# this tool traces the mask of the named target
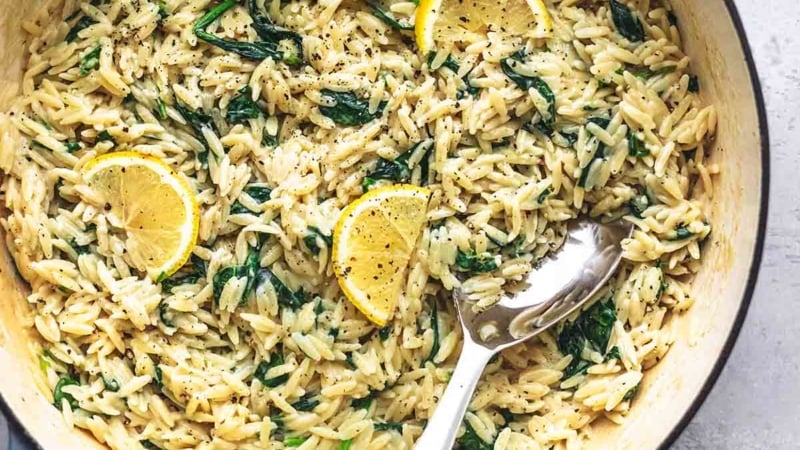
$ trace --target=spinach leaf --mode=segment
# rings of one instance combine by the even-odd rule
[[[362,409],[369,410],[375,398],[379,392],[375,391],[370,391],[368,395],[362,398],[353,399],[351,402],[351,407],[354,409]]]
[[[430,317],[431,327],[433,330],[433,335],[434,341],[428,356],[422,363],[433,362],[434,359],[440,348],[440,335],[438,319],[438,305],[435,297],[431,304],[431,313]]]
[[[295,53],[287,53],[282,55],[282,60],[289,65],[297,65],[302,64],[304,59],[303,52],[303,38],[299,34],[284,28],[276,26],[272,21],[258,6],[256,0],[248,0],[248,10],[253,22],[253,26],[256,32],[262,40],[269,42],[274,42],[278,43],[287,40],[291,40],[295,48]]]
[[[499,409],[499,411],[498,411],[503,418],[506,425],[508,425],[512,422],[515,421],[515,416],[510,410],[506,409]]]
[[[678,22],[678,18],[677,17],[674,13],[673,11],[668,11],[667,15],[668,21],[671,26],[677,26]]]
[[[547,83],[541,78],[537,76],[524,76],[514,71],[515,66],[523,62],[524,52],[520,50],[508,57],[501,60],[501,67],[506,76],[510,79],[520,88],[526,91],[533,88],[547,101],[548,107],[546,117],[543,113],[543,120],[547,126],[551,126],[555,122],[556,116],[556,100],[555,95]]]
[[[255,119],[261,116],[262,113],[257,103],[252,100],[252,90],[248,85],[239,90],[237,95],[229,102],[226,116],[226,120],[230,123],[240,123],[250,119]]]
[[[640,21],[635,15],[625,4],[618,0],[609,0],[612,19],[619,33],[632,42],[641,42],[645,39],[645,35],[643,27]]]
[[[456,257],[456,266],[462,271],[472,273],[484,273],[491,272],[497,269],[498,267],[494,257],[488,253],[477,254],[472,248],[466,251],[467,252],[459,250]]]
[[[378,331],[379,337],[381,341],[385,341],[389,339],[392,330],[392,326],[391,325],[379,329]]]
[[[388,11],[383,8],[377,3],[373,1],[367,1],[367,4],[371,7],[373,15],[381,20],[391,27],[397,30],[405,31],[414,30],[414,24],[403,23],[399,21]]]
[[[693,75],[689,77],[688,87],[688,91],[694,93],[698,93],[700,90],[700,85],[698,76]]]
[[[290,65],[296,65],[302,63],[302,38],[295,33],[275,26],[268,17],[260,12],[257,7],[256,0],[249,0],[248,5],[254,28],[262,41],[246,42],[229,40],[218,37],[206,31],[207,27],[227,11],[237,4],[237,0],[226,0],[210,10],[195,23],[193,30],[196,36],[209,44],[239,55],[247,59],[259,61],[269,58],[282,61]],[[295,46],[295,53],[285,53],[279,49],[280,42],[287,39],[292,40]]]
[[[107,141],[111,142],[116,145],[116,142],[114,138],[110,133],[108,130],[104,130],[97,134],[96,138],[96,142],[100,142]]]
[[[375,431],[389,431],[393,430],[398,432],[402,434],[403,428],[403,424],[399,422],[374,422],[373,425]]]
[[[170,14],[168,10],[167,9],[165,2],[161,1],[158,5],[158,13],[159,19],[160,21],[166,19]]]
[[[633,131],[629,131],[628,136],[628,144],[629,156],[634,157],[642,158],[650,155],[649,151],[639,139]]]
[[[284,439],[284,446],[292,448],[293,447],[298,447],[304,443],[308,438],[309,437],[296,436],[294,437],[288,437]]]
[[[254,377],[259,380],[262,386],[269,388],[274,388],[284,383],[288,380],[289,376],[287,373],[273,378],[267,378],[267,373],[270,369],[284,364],[284,360],[282,354],[279,352],[275,352],[270,355],[269,361],[264,361],[260,362],[254,374]]]
[[[105,389],[112,392],[118,392],[120,388],[119,382],[115,379],[110,377],[102,376],[102,379],[104,386]]]
[[[153,443],[149,440],[145,439],[146,440],[140,440],[139,442],[142,447],[146,449],[161,449],[157,445]]]
[[[263,183],[250,183],[242,190],[260,205],[269,200],[272,191],[269,186]],[[236,214],[255,213],[259,211],[252,211],[247,208],[237,200],[230,208],[230,214]]]
[[[628,71],[638,78],[645,80],[647,80],[656,76],[664,75],[675,72],[678,67],[674,66],[666,66],[654,71],[646,67],[637,66],[626,68],[628,69],[621,68],[617,71],[620,75],[626,70]]]
[[[159,317],[162,323],[166,326],[171,328],[175,327],[173,319],[170,316],[169,310],[170,312],[169,306],[166,302],[162,300],[158,305],[159,313]]]
[[[219,301],[223,290],[228,281],[232,278],[247,278],[246,285],[239,300],[240,305],[246,303],[249,295],[256,284],[256,275],[260,265],[258,248],[251,248],[247,258],[244,264],[225,267],[215,274],[213,278],[213,294],[215,302],[215,306],[219,306]]]
[[[628,203],[628,207],[632,215],[640,219],[644,218],[644,213],[646,209],[650,206],[649,199],[646,195],[642,194],[633,197]]]
[[[584,371],[594,363],[582,360],[581,356],[585,347],[601,353],[605,353],[617,315],[613,299],[606,301],[599,301],[584,311],[572,322],[564,322],[557,340],[559,350],[564,354],[573,356],[572,362],[565,370],[564,379],[568,378]]]
[[[621,355],[620,352],[619,347],[615,346],[613,346],[604,357],[604,362],[607,362],[611,360],[617,359],[617,360],[621,359]]]
[[[272,271],[268,269],[260,269],[257,274],[257,280],[256,285],[259,286],[265,282],[270,282],[276,293],[279,305],[283,307],[287,307],[293,309],[297,309],[308,301],[307,294],[301,289],[296,292],[291,291],[278,277],[274,275]]]
[[[367,192],[375,184],[377,180],[387,180],[399,183],[405,183],[409,181],[411,177],[411,170],[408,164],[408,160],[416,148],[419,144],[416,145],[393,160],[388,160],[380,157],[374,170],[367,175],[362,181],[362,191]]]
[[[165,102],[160,98],[156,98],[156,110],[155,108],[154,113],[159,119],[163,120],[165,120],[168,118],[167,109]]]
[[[460,69],[460,65],[451,57],[453,56],[448,55],[444,62],[438,67],[441,68],[443,67],[448,69],[455,73],[457,73]],[[431,67],[435,58],[436,53],[432,51],[428,53],[427,62],[429,69]]]
[[[640,387],[640,383],[637,383],[635,386],[628,391],[626,393],[623,397],[622,401],[628,401],[633,399],[638,392],[638,391]]]
[[[70,141],[65,144],[65,150],[69,153],[73,153],[77,151],[81,150],[81,146],[79,142],[77,141]]]
[[[675,236],[670,238],[669,237],[669,241],[678,241],[687,239],[693,236],[693,234],[686,226],[682,225],[675,230]]]
[[[90,73],[98,68],[100,63],[99,59],[102,48],[101,46],[98,46],[93,49],[85,54],[81,59],[79,65],[80,72],[80,76],[85,77]]]
[[[305,395],[292,404],[292,407],[298,411],[302,411],[307,412],[312,410],[321,403],[317,398],[314,398],[316,394],[310,393]]]
[[[86,16],[82,16],[76,23],[68,32],[65,37],[65,42],[72,43],[79,37],[79,33],[83,30],[96,23],[94,20]]]
[[[457,439],[454,450],[493,450],[493,443],[488,443],[479,437],[468,421],[464,421],[465,431],[461,437]]]
[[[592,160],[582,169],[578,184],[579,187],[586,188],[586,184],[590,170],[594,162],[599,159],[605,160],[605,145],[601,142],[600,142]],[[587,119],[587,123],[593,123],[604,129],[606,129],[610,124],[611,120],[603,117],[592,117]]]
[[[189,284],[194,284],[198,282],[202,277],[196,273],[191,273],[186,275],[178,277],[172,277],[165,279],[161,282],[163,292],[171,293],[174,288],[180,285]]]
[[[318,255],[320,253],[321,249],[318,244],[319,241],[323,242],[326,247],[330,249],[333,245],[333,241],[332,237],[324,234],[316,226],[308,226],[308,232],[303,239],[306,246],[314,255]]]
[[[341,441],[341,442],[337,450],[349,450],[352,444],[352,439],[346,439],[348,440]]]
[[[208,168],[207,159],[210,152],[209,145],[203,134],[203,129],[208,129],[218,134],[218,130],[211,117],[200,110],[193,110],[176,100],[175,105],[176,109],[190,128],[194,131],[195,137],[204,145],[204,151],[197,154],[197,156],[203,168]]]
[[[79,402],[69,393],[63,392],[63,388],[67,386],[78,385],[81,383],[67,375],[62,375],[54,388],[54,404],[59,411],[62,406],[62,400],[66,399],[72,410],[79,409]]]
[[[72,238],[68,243],[73,250],[79,255],[90,254],[91,250],[89,245],[78,245],[76,239]]]
[[[163,389],[163,373],[159,365],[155,365],[154,370],[153,381],[155,384],[159,389]]]
[[[552,194],[553,190],[551,187],[547,187],[544,191],[543,190],[537,198],[537,203],[542,204],[545,202],[548,197]]]
[[[369,113],[369,102],[358,98],[353,92],[338,92],[327,89],[321,89],[321,96],[328,101],[336,102],[333,106],[320,106],[319,108],[321,113],[332,120],[339,125],[348,126],[353,126],[365,124],[381,116],[387,103],[385,101],[380,103],[378,109],[373,113]]]

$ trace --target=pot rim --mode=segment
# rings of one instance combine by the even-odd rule
[[[757,231],[750,268],[744,294],[735,318],[733,326],[713,367],[702,387],[682,417],[667,435],[659,446],[659,450],[667,450],[672,446],[700,409],[718,380],[732,352],[745,321],[756,286],[762,260],[767,224],[769,204],[770,171],[769,148],[769,135],[767,113],[761,85],[751,47],[738,10],[734,0],[723,0],[733,24],[744,55],[753,92],[758,118],[758,131],[761,142],[761,173],[760,200]],[[6,417],[11,444],[16,437],[27,449],[42,449],[14,413],[0,393],[0,411]],[[14,450],[9,444],[9,450]]]

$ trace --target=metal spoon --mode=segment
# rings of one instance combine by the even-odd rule
[[[454,290],[454,300],[463,331],[464,341],[461,356],[444,394],[415,447],[418,450],[451,450],[459,427],[484,368],[494,354],[537,335],[567,316],[589,300],[603,285],[617,268],[622,256],[621,241],[632,234],[632,225],[621,220],[604,225],[587,219],[573,221],[568,227],[567,239],[559,251],[541,261],[539,267],[530,273],[527,279],[516,286],[513,292],[501,299],[499,303],[484,311],[476,312],[473,305],[460,290]]]

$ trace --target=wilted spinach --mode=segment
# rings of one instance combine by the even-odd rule
[[[546,117],[543,113],[543,120],[550,128],[555,121],[556,117],[556,98],[554,93],[548,84],[541,78],[537,76],[526,76],[518,73],[513,69],[517,64],[521,64],[525,55],[524,49],[515,52],[508,57],[501,60],[501,67],[506,76],[510,79],[520,88],[527,91],[533,87],[546,101],[548,106]]]
[[[255,119],[261,116],[262,112],[257,103],[252,98],[252,89],[248,85],[239,90],[236,96],[229,102],[226,114],[226,120],[230,123],[240,123],[250,119]]]
[[[272,190],[265,183],[251,183],[244,188],[243,191],[245,193],[258,203],[261,204],[269,200]],[[244,214],[258,211],[251,211],[237,200],[231,205],[230,214]]]
[[[225,267],[217,272],[213,278],[213,294],[216,306],[219,306],[220,297],[225,286],[231,278],[247,278],[246,285],[239,300],[239,304],[244,304],[256,284],[256,276],[260,265],[259,256],[259,248],[251,248],[247,258],[244,264]]]
[[[379,4],[373,1],[367,1],[367,3],[370,7],[374,16],[380,19],[388,25],[396,30],[407,31],[414,30],[414,24],[403,23],[398,20],[388,11]]]
[[[264,282],[268,282],[273,286],[280,306],[293,309],[297,309],[308,301],[308,296],[301,288],[296,292],[294,292],[285,285],[271,270],[265,268],[258,271],[257,276],[256,286],[261,286]]]
[[[85,77],[90,73],[98,68],[100,63],[99,59],[102,48],[101,46],[98,46],[93,49],[85,54],[81,59],[79,64],[80,76]]]
[[[79,37],[79,33],[83,30],[96,23],[94,20],[86,16],[82,16],[76,23],[68,32],[65,37],[65,42],[72,43]]]
[[[629,156],[634,157],[642,158],[650,155],[649,151],[639,139],[633,131],[629,131],[628,136],[628,144]]]
[[[632,42],[642,42],[645,37],[643,26],[634,13],[623,3],[617,0],[609,0],[612,19],[619,33]]]
[[[307,228],[308,232],[303,239],[306,246],[314,255],[318,255],[321,250],[318,242],[322,242],[329,250],[333,245],[333,241],[332,237],[324,234],[316,226],[310,226]]]
[[[334,106],[320,106],[319,108],[321,113],[332,120],[339,125],[348,126],[355,126],[367,123],[381,116],[387,103],[385,101],[380,103],[377,109],[374,113],[369,113],[369,101],[360,99],[353,92],[338,92],[327,89],[321,89],[321,95],[326,101],[333,102]]]
[[[632,215],[636,217],[642,219],[645,211],[650,205],[649,198],[643,194],[634,196],[628,203],[628,207]]]
[[[492,450],[494,446],[494,443],[488,443],[479,437],[468,421],[464,421],[465,431],[463,435],[457,439],[453,450]]]
[[[399,422],[374,422],[373,425],[375,431],[389,431],[393,430],[398,432],[402,434],[403,428],[403,424]]]
[[[428,356],[423,362],[423,364],[430,361],[431,362],[433,361],[440,348],[440,335],[438,319],[438,307],[437,303],[436,298],[432,298],[431,307],[430,319],[431,327],[433,330],[433,338],[434,340],[430,351]]]
[[[272,378],[267,378],[267,374],[270,369],[284,364],[284,358],[280,352],[273,352],[270,356],[269,361],[264,361],[260,362],[254,374],[254,377],[259,380],[262,386],[270,388],[274,388],[284,383],[288,380],[289,375],[287,374],[280,375]]]
[[[54,405],[60,410],[62,406],[62,400],[66,399],[72,410],[79,409],[79,402],[69,393],[63,392],[63,388],[69,386],[81,384],[78,381],[67,375],[62,375],[54,388]]]
[[[459,270],[470,273],[484,273],[491,272],[497,269],[498,267],[494,257],[488,253],[477,254],[473,249],[469,249],[466,251],[458,250],[456,257],[456,265]]]
[[[605,355],[616,317],[616,311],[613,299],[605,301],[599,301],[584,311],[572,322],[565,321],[562,326],[557,341],[559,350],[565,355],[569,354],[573,357],[571,362],[564,372],[565,379],[586,371],[594,363],[582,359],[582,353],[586,347]]]

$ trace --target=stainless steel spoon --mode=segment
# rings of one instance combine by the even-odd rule
[[[621,220],[603,225],[585,218],[570,223],[565,243],[556,253],[542,260],[539,266],[509,294],[492,307],[482,312],[476,312],[473,305],[460,290],[454,291],[454,300],[463,331],[464,341],[461,356],[444,394],[415,447],[418,450],[450,450],[482,372],[492,356],[502,350],[535,336],[567,316],[589,300],[603,285],[617,268],[622,256],[621,241],[631,235],[633,226]]]

